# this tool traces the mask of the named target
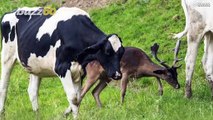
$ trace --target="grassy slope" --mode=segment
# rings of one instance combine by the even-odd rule
[[[101,99],[104,105],[102,109],[96,107],[96,105],[90,93],[87,94],[81,105],[79,119],[85,120],[90,119],[102,119],[106,120],[110,119],[133,120],[145,119],[149,120],[156,119],[170,119],[174,120],[185,119],[192,119],[196,120],[205,119],[211,119],[213,116],[212,102],[210,98],[210,91],[207,83],[205,80],[204,74],[200,62],[202,54],[202,49],[199,50],[199,55],[193,80],[193,89],[194,95],[192,99],[190,100],[183,98],[185,77],[184,66],[179,70],[179,78],[182,88],[179,90],[175,90],[164,82],[164,93],[163,97],[159,97],[157,93],[157,83],[154,78],[144,78],[129,84],[125,102],[122,106],[120,103],[120,92],[118,87],[110,86],[101,94]],[[172,63],[173,57],[172,49],[175,45],[175,41],[171,39],[171,33],[175,33],[181,31],[184,27],[184,15],[179,1],[175,0],[153,0],[147,3],[143,2],[149,0],[130,0],[125,4],[114,4],[100,10],[95,10],[91,11],[91,17],[98,27],[107,33],[117,33],[122,37],[124,45],[140,47],[150,55],[150,46],[155,42],[160,43],[160,48],[159,57]],[[11,82],[9,88],[8,99],[6,103],[6,119],[30,119],[38,117],[44,119],[62,119],[61,114],[68,104],[60,82],[57,78],[51,78],[43,80],[41,84],[39,100],[40,108],[39,115],[36,116],[32,111],[27,92],[28,76],[20,66],[16,65],[11,78]],[[17,0],[19,3],[12,3],[8,0],[2,0],[5,2],[0,2],[0,15],[5,12],[21,6],[32,6],[39,5],[36,3],[30,3],[34,0]],[[186,41],[184,40],[181,47],[180,57],[184,58],[186,50]],[[179,15],[181,19],[173,19],[174,15]]]

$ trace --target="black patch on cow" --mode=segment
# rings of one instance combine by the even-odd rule
[[[10,14],[15,12],[16,10],[11,11],[13,12],[8,12],[4,14],[3,15],[1,19],[1,36],[5,38],[5,43],[7,43],[9,38],[9,34],[11,31],[10,27],[11,27],[12,27],[12,31],[14,30],[14,32],[11,33],[12,36],[10,36],[11,41],[13,41],[15,36],[15,29],[14,27],[13,29],[14,25],[13,27],[11,26],[10,26],[9,22],[10,21],[2,22],[2,21],[5,15]]]
[[[87,63],[95,59],[95,55],[94,57],[91,53],[89,58],[87,57],[89,59],[84,59],[84,63],[83,62],[78,60],[77,58],[79,54],[83,52],[87,47],[93,45],[97,43],[97,41],[104,41],[102,40],[106,39],[106,35],[96,27],[90,19],[86,16],[78,15],[80,16],[74,16],[70,19],[66,21],[58,23],[57,29],[59,32],[60,33],[61,45],[57,50],[56,55],[57,56],[55,69],[56,73],[63,77],[65,76],[67,70],[70,69],[71,65],[70,62],[72,61],[76,61],[80,63],[81,65],[84,64],[85,64],[85,61],[89,61]],[[85,67],[85,65],[82,66]]]
[[[66,73],[67,70],[70,69],[71,65],[71,61],[77,61],[77,58],[78,54],[88,47],[96,43],[104,38],[106,39],[106,35],[96,27],[93,23],[88,17],[83,15],[73,16],[72,18],[65,21],[59,21],[57,25],[57,27],[54,31],[51,36],[48,34],[44,34],[39,41],[36,37],[39,29],[45,21],[47,19],[51,17],[52,16],[31,16],[31,18],[29,21],[29,16],[25,15],[18,15],[17,17],[19,20],[16,27],[18,39],[18,51],[19,57],[24,66],[28,66],[27,62],[29,57],[31,53],[34,53],[37,57],[39,56],[43,57],[46,55],[50,48],[50,46],[55,46],[55,43],[59,40],[61,41],[61,45],[56,51],[56,58],[55,71],[59,76],[64,77]]]
[[[15,26],[13,26],[10,34],[10,40],[13,41],[14,41],[15,35]]]
[[[11,30],[10,27],[10,23],[8,22],[2,22],[1,25],[1,32],[2,36],[5,40],[5,43],[7,43],[9,38],[9,34]]]

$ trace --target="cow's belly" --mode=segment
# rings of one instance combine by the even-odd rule
[[[34,74],[41,77],[50,77],[57,76],[57,75],[54,70],[55,68],[55,63],[57,58],[56,57],[56,51],[57,49],[60,45],[60,41],[57,41],[56,45],[53,47],[52,45],[46,55],[42,57],[40,56],[36,56],[36,54],[35,53],[31,53],[30,56],[27,61],[27,65],[25,65],[22,61],[22,66],[30,73]],[[72,62],[71,60],[71,66],[70,70],[72,78],[74,81],[78,81],[80,80],[82,75],[83,75],[83,70],[81,65],[77,62]]]
[[[54,53],[51,53],[46,56],[42,57],[38,56],[40,57],[38,57],[37,58],[35,54],[31,54],[28,60],[28,64],[27,67],[25,67],[27,71],[36,75],[43,77],[54,76],[56,75],[54,71],[55,62],[55,58],[54,55],[50,55]]]
[[[30,73],[37,75],[41,77],[57,76],[56,75],[56,74],[54,70],[55,66],[56,56],[56,51],[57,49],[60,45],[60,41],[61,40],[57,41],[54,47],[52,46],[50,46],[50,48],[48,52],[42,57],[43,56],[38,56],[34,53],[30,53],[30,55],[28,59],[27,60],[27,66],[24,62],[20,61],[21,62],[23,67]]]

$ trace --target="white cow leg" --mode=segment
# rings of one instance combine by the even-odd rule
[[[1,73],[0,90],[0,113],[3,113],[4,111],[4,106],[7,95],[7,91],[10,77],[11,72],[14,65],[16,59],[15,55],[15,51],[14,43],[12,42],[5,43],[3,42],[2,46],[3,46],[1,54]],[[12,49],[13,47],[14,49]],[[3,40],[4,42],[4,39]]]
[[[188,99],[189,98],[192,96],[191,83],[192,78],[194,70],[194,68],[196,61],[197,54],[200,41],[201,41],[202,35],[192,35],[188,34],[187,39],[187,44],[188,42],[187,48],[187,52],[185,60],[186,64],[186,80],[185,91],[185,95]]]
[[[74,119],[78,118],[77,117],[79,105],[80,96],[81,88],[81,81],[75,82],[74,83],[75,79],[74,81],[71,76],[71,72],[68,70],[65,76],[66,77],[62,77],[60,78],[66,94],[67,95],[67,99],[69,103],[69,107],[65,110],[64,115],[67,116],[72,111]]]
[[[38,109],[38,94],[40,82],[40,78],[38,76],[31,74],[30,73],[30,78],[29,82],[28,91],[29,97],[32,104],[33,111],[37,111]]]
[[[206,74],[207,68],[206,62],[207,64],[208,51],[210,39],[210,34],[206,34],[205,36],[204,43],[204,53],[202,58],[202,62],[203,68]]]
[[[208,49],[207,50],[208,52],[206,64],[206,72],[205,70],[206,74],[206,78],[209,82],[211,89],[212,99],[213,97],[213,34],[210,35],[210,40],[208,44]]]

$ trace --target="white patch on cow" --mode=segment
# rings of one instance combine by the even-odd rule
[[[62,7],[58,9],[55,14],[46,20],[45,21],[39,29],[38,34],[37,32],[36,39],[37,37],[39,41],[43,35],[47,33],[48,34],[51,36],[54,31],[57,27],[58,22],[63,21],[65,21],[72,18],[75,15],[85,15],[89,17],[88,13],[87,13],[84,11],[78,8],[72,7],[74,8],[70,8]]]
[[[72,78],[74,82],[79,82],[81,79],[81,75],[83,74],[83,70],[81,65],[77,62],[71,62],[71,70]]]
[[[35,53],[31,53],[29,58],[28,59],[28,66],[30,66],[26,68],[28,71],[36,75],[41,76],[54,76],[56,75],[54,71],[56,58],[56,49],[60,46],[61,42],[62,41],[58,40],[55,45],[56,46],[50,46],[50,48],[46,55],[42,57],[40,56],[37,57]]]
[[[118,50],[121,46],[121,42],[119,38],[115,35],[112,35],[112,36],[108,38],[108,39],[111,44],[114,51],[117,52]]]
[[[5,14],[2,20],[2,22],[9,22],[10,26],[10,29],[12,29],[12,27],[16,25],[19,20],[16,16],[15,13],[8,13],[10,14]]]
[[[115,76],[121,76],[121,75],[117,70]]]

